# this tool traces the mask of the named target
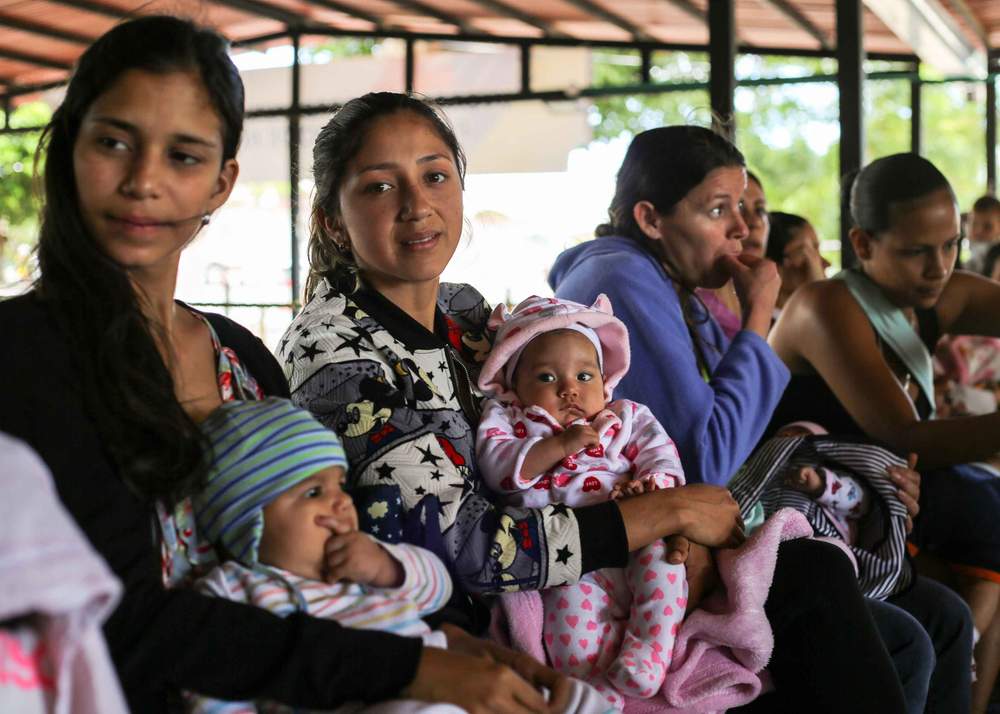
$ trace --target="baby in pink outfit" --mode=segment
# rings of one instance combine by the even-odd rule
[[[538,508],[560,503],[575,507],[684,484],[683,470],[674,444],[646,406],[627,400],[610,401],[612,390],[629,369],[628,333],[623,323],[613,316],[608,299],[602,294],[591,307],[552,298],[529,297],[509,313],[503,304],[494,311],[490,326],[498,329],[495,344],[481,371],[479,386],[489,395],[479,427],[475,452],[486,484],[513,504]],[[551,665],[567,674],[590,681],[619,709],[624,705],[623,696],[650,698],[661,688],[672,656],[673,644],[687,605],[687,585],[684,566],[666,563],[666,545],[661,540],[632,554],[625,569],[603,569],[583,576],[578,583],[549,589],[542,593],[545,615],[543,636]]]

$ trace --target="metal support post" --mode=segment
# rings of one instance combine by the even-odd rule
[[[837,32],[837,44],[840,135],[839,168],[842,178],[859,170],[863,163],[864,132],[863,119],[863,64],[864,56],[862,26],[862,0],[839,0],[836,4]],[[844,268],[854,264],[855,256],[848,237],[851,222],[848,201],[841,200],[841,260]]]
[[[920,72],[920,62],[915,62],[912,67],[916,77],[910,81],[911,115],[911,152],[918,155],[922,153],[922,84],[919,76]]]
[[[414,52],[414,41],[408,37],[405,41],[405,76],[404,85],[405,91],[408,95],[414,91],[415,59]]]
[[[296,33],[292,35],[293,59],[291,70],[291,104],[288,118],[289,138],[290,219],[291,253],[291,299],[293,314],[298,310],[302,299],[300,281],[300,256],[298,236],[299,196],[299,164],[301,104],[300,89],[300,35]]]
[[[734,0],[709,0],[708,9],[710,74],[710,97],[713,114],[713,125],[716,130],[731,140],[735,138],[734,96],[735,88],[735,63],[736,53]]]
[[[986,125],[987,191],[994,194],[997,190],[997,96],[996,85],[998,76],[991,71],[986,82]]]
[[[639,82],[642,84],[648,84],[652,82],[651,70],[652,68],[652,52],[651,48],[645,46],[640,49],[640,71]]]
[[[520,73],[521,93],[528,94],[531,90],[531,46],[528,42],[520,45]]]

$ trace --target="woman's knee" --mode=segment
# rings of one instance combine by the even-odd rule
[[[849,557],[843,549],[830,543],[809,539],[797,539],[782,543],[778,552],[778,563],[781,568],[793,572],[800,584],[812,590],[822,591],[825,585],[834,585],[844,582],[850,589],[857,589],[856,582],[857,574]]]

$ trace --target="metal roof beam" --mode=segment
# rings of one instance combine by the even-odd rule
[[[986,50],[990,50],[991,46],[988,33],[982,24],[972,11],[964,0],[950,0],[951,4],[957,9],[959,13],[968,24],[983,45]]]
[[[593,40],[567,36],[559,37],[530,37],[506,35],[493,35],[480,32],[461,34],[454,34],[438,32],[409,32],[397,27],[387,27],[382,30],[351,30],[326,26],[311,26],[301,29],[301,33],[319,37],[365,37],[381,39],[410,39],[416,41],[477,42],[520,46],[526,44],[533,46],[594,48],[607,48],[639,50],[645,48],[655,51],[707,52],[707,44],[666,42],[653,39],[642,41],[612,40]],[[737,53],[777,56],[804,57],[835,57],[834,51],[785,47],[765,47],[750,45],[744,42],[737,45]],[[290,36],[288,32],[277,32],[247,38],[231,42],[234,48],[251,47],[256,44],[281,39]],[[908,53],[867,52],[867,59],[912,63],[918,59],[916,55]],[[1000,51],[994,51],[994,56],[1000,59]]]
[[[118,20],[132,13],[116,7],[92,0],[49,0],[52,2],[69,7],[71,7]]]
[[[36,23],[30,21],[0,13],[0,27],[5,27],[19,31],[86,46],[92,43],[97,38]]]
[[[452,25],[456,27],[462,32],[475,32],[475,29],[462,19],[454,15],[447,13],[418,0],[392,0],[393,3],[401,8],[434,18],[444,23]]]
[[[910,46],[923,62],[934,67],[943,74],[963,74],[986,77],[986,54],[975,47],[960,29],[948,10],[937,0],[863,0],[865,5],[898,37]]]
[[[701,10],[699,7],[689,0],[665,0],[670,4],[682,11],[694,19],[695,19],[707,24],[708,20],[707,13]]]
[[[15,97],[42,92],[61,87],[66,85],[67,80],[46,83],[27,85],[22,85],[14,84],[12,79],[4,79],[0,81],[6,86],[0,97],[0,102],[5,102],[9,101]]]
[[[623,18],[611,12],[589,0],[565,0],[563,1],[592,16],[614,25],[627,32],[637,41],[646,41],[650,39],[648,35],[635,25]]]
[[[831,50],[832,46],[824,33],[801,12],[797,7],[787,0],[764,0],[777,10],[794,24],[817,40],[823,50]]]
[[[16,51],[0,47],[0,58],[6,59],[37,66],[67,71],[71,69],[71,64],[36,55]]]
[[[263,17],[284,23],[290,27],[299,27],[306,24],[306,18],[300,15],[270,4],[256,0],[210,0],[210,2],[253,15]],[[76,3],[80,0],[72,0]]]
[[[703,23],[708,27],[709,21],[708,13],[700,8],[689,0],[665,0],[666,2],[687,14],[691,18]],[[739,46],[741,51],[752,52],[756,50],[756,46],[743,41],[741,34],[737,30],[736,35],[737,40],[741,43]]]
[[[357,9],[332,0],[304,0],[306,3],[329,10],[342,13],[347,15],[373,24],[380,29],[383,25],[381,18]]]
[[[470,0],[473,2],[500,15],[515,19],[519,21],[542,31],[546,36],[555,37],[565,36],[565,34],[558,31],[550,24],[543,21],[538,18],[523,11],[498,0]]]

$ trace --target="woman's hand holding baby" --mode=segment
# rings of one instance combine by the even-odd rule
[[[404,579],[403,567],[374,539],[360,531],[337,532],[336,528],[331,528],[332,534],[325,545],[323,576],[325,581],[330,583],[342,581],[387,588],[401,586]],[[316,521],[318,525],[329,527],[333,525],[324,517],[318,517]]]
[[[672,564],[684,564],[686,568],[686,574],[688,585],[688,603],[687,610],[688,614],[698,607],[705,595],[713,590],[720,582],[713,555],[710,549],[697,543],[693,543],[683,536],[676,535],[666,539],[667,549],[667,561]]]
[[[630,551],[634,551],[662,537],[678,534],[686,537],[692,541],[710,547],[736,547],[746,540],[738,505],[728,490],[721,487],[699,484],[674,488],[662,489],[636,497],[616,501],[624,522]]]
[[[907,467],[891,466],[887,471],[888,477],[898,486],[897,495],[900,500],[907,509],[906,532],[910,533],[913,528],[913,520],[918,514],[920,509],[919,504],[921,474],[915,470],[918,458],[916,453],[909,453],[907,460]]]
[[[564,711],[569,701],[570,683],[566,677],[537,662],[529,656],[474,637],[456,627],[446,624],[441,627],[448,639],[448,650],[424,647],[414,680],[402,693],[405,697],[423,701],[452,703],[472,714],[546,714]],[[540,689],[544,686],[550,693],[548,702]]]

